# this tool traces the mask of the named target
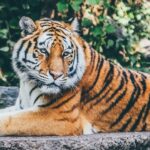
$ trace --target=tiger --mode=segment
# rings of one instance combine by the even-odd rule
[[[14,69],[20,80],[19,94],[15,105],[7,108],[1,109],[0,114],[0,136],[11,135],[34,135],[38,136],[43,135],[56,135],[61,136],[89,134],[99,133],[141,131],[150,131],[150,74],[144,73],[128,69],[113,63],[106,59],[101,54],[96,51],[80,36],[78,19],[76,18],[70,23],[66,23],[62,21],[56,21],[49,18],[44,18],[34,21],[30,18],[24,16],[20,19],[19,23],[21,30],[21,37],[16,43],[12,55],[12,64]]]

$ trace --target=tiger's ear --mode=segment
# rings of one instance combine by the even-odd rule
[[[19,25],[22,31],[22,36],[24,36],[30,34],[31,34],[36,30],[36,26],[34,22],[31,18],[23,16],[23,18],[22,16],[19,22]]]
[[[79,23],[77,18],[74,18],[71,24],[71,27],[73,31],[78,32],[79,30]]]

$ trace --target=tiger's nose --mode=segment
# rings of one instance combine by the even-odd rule
[[[61,72],[49,71],[50,74],[53,78],[55,80],[64,74]]]

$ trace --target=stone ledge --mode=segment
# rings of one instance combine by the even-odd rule
[[[71,136],[59,137],[51,136],[31,137],[7,137],[0,137],[0,150],[35,150],[33,149],[40,150],[71,150],[69,149],[75,150],[79,149],[84,150],[117,150],[115,149],[122,150],[130,150],[128,149],[135,150],[150,150],[150,132],[134,132],[132,133],[108,133],[96,134],[84,136]],[[16,87],[0,87],[0,101],[1,107],[13,105],[18,94],[18,88]]]
[[[14,105],[16,99],[18,95],[18,91],[19,91],[17,87],[8,87],[0,86],[0,108],[8,106],[10,106]]]
[[[79,149],[84,150],[130,150],[128,149],[135,150],[150,150],[150,133],[140,133],[134,132],[136,133],[113,133],[99,134],[83,136],[79,136],[57,137],[53,136],[39,137],[0,137],[0,150],[14,150],[18,149],[25,150],[35,150],[33,149],[40,150],[71,150],[69,149],[75,150]]]

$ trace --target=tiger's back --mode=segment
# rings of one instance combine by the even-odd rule
[[[81,101],[84,113],[87,117],[91,121],[94,128],[99,132],[103,132],[126,131],[141,131],[150,130],[150,75],[130,70],[125,69],[119,66],[113,64],[104,59],[101,55],[96,52],[92,50],[89,50],[89,53],[91,60],[88,70],[89,74],[85,74],[83,80],[83,84],[86,82],[87,84],[84,85]],[[91,48],[87,46],[87,50]]]

